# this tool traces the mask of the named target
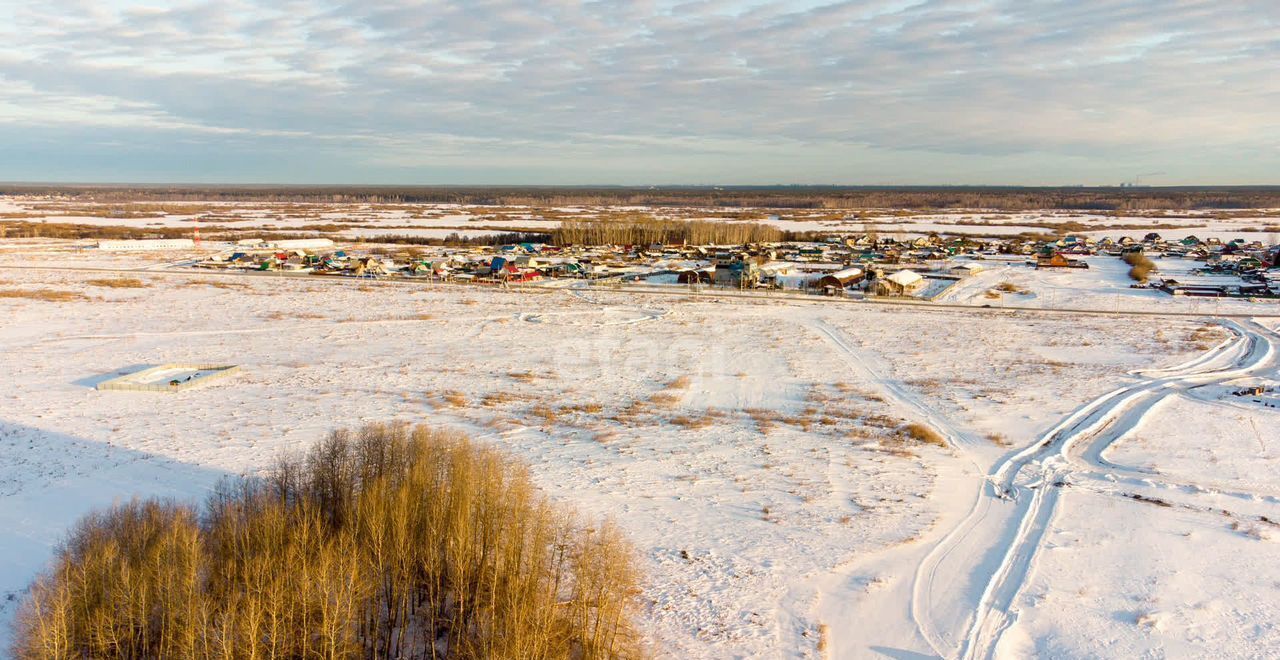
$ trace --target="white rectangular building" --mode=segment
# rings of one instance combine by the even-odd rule
[[[141,240],[99,240],[98,249],[115,251],[130,250],[171,250],[192,249],[195,245],[193,239],[145,239]]]

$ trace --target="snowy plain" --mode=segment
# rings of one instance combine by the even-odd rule
[[[661,219],[715,221],[747,220],[769,224],[788,231],[826,233],[874,233],[899,239],[936,233],[982,237],[1010,237],[1022,234],[1048,234],[1056,228],[1096,238],[1142,237],[1153,231],[1172,241],[1192,235],[1229,241],[1238,238],[1275,241],[1280,235],[1280,210],[1264,210],[1238,214],[1198,212],[1118,212],[1109,214],[1061,211],[1045,211],[1010,213],[976,210],[933,212],[875,209],[855,211],[812,210],[734,209],[734,213],[721,215],[696,207],[646,207],[607,205],[542,209],[519,206],[468,206],[444,203],[381,203],[195,202],[139,205],[81,202],[71,198],[13,195],[0,199],[0,214],[23,221],[141,228],[254,230],[285,232],[318,232],[337,237],[370,238],[379,236],[406,235],[440,238],[452,233],[475,237],[505,231],[549,231],[566,219],[625,218],[640,214]]]
[[[636,543],[647,575],[642,623],[659,657],[1268,657],[1280,653],[1274,604],[1280,601],[1280,568],[1274,561],[1280,505],[1274,476],[1280,457],[1280,412],[1224,395],[1235,378],[1275,379],[1273,307],[1240,302],[1259,321],[984,309],[980,291],[1008,279],[1028,288],[1041,306],[1095,306],[1101,310],[1215,311],[1151,292],[1132,290],[1105,263],[1082,271],[993,270],[954,297],[974,309],[934,309],[866,304],[565,289],[494,290],[473,287],[135,270],[145,289],[94,286],[104,274],[74,268],[150,269],[183,255],[123,255],[31,249],[0,251],[0,291],[56,290],[83,294],[83,301],[0,298],[0,382],[0,644],[23,591],[77,516],[135,495],[199,499],[222,476],[262,470],[283,452],[301,450],[335,427],[393,419],[455,427],[527,460],[544,490],[588,515],[613,517]],[[167,362],[240,364],[241,375],[205,388],[173,393],[96,391],[101,379]],[[946,437],[946,447],[904,439],[900,427],[923,422]]]

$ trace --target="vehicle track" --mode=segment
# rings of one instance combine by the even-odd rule
[[[867,357],[848,342],[843,333],[821,318],[808,318],[801,322],[833,345],[844,359],[889,397],[897,407],[919,418],[942,435],[950,446],[957,449],[971,448],[979,442],[976,437],[959,429],[917,395],[899,382],[886,377],[868,361]],[[915,591],[914,586],[909,609],[912,621],[923,640],[939,655],[945,655],[951,645],[946,642],[942,634],[933,628],[931,620],[923,613],[928,611],[931,594]],[[919,584],[923,574],[935,576],[942,559],[955,548],[951,542],[961,528],[955,528],[940,540],[935,547],[946,546],[945,552],[932,563],[919,565],[913,579],[915,584]],[[991,501],[979,490],[966,516],[965,521],[980,521],[985,517]],[[982,468],[966,451],[960,451],[962,455],[969,459],[977,472],[982,473]]]
[[[1021,501],[1029,497],[1014,537],[988,582],[958,654],[962,658],[992,658],[996,652],[1001,635],[1018,619],[1015,604],[1061,496],[1060,487],[1085,469],[1109,473],[1133,471],[1101,460],[1102,452],[1116,440],[1134,429],[1160,400],[1205,384],[1218,383],[1274,367],[1276,351],[1273,332],[1252,322],[1240,323],[1226,322],[1234,336],[1205,355],[1174,368],[1149,372],[1162,374],[1110,392],[1082,407],[1033,444],[1002,462],[991,472],[991,497]],[[1157,482],[1156,475],[1141,473],[1144,479]]]

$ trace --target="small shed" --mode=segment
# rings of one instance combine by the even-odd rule
[[[984,270],[983,266],[979,264],[971,262],[964,262],[951,267],[950,270],[951,274],[961,277],[966,277],[974,275]]]

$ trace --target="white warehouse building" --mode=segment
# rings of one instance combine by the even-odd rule
[[[97,245],[98,249],[107,250],[173,250],[194,248],[195,244],[192,239],[179,238],[180,239],[156,239],[134,240],[100,240]]]

